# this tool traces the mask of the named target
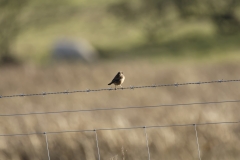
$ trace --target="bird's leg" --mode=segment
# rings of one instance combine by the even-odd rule
[[[116,84],[115,86],[115,91],[116,89]]]
[[[120,85],[122,89],[124,88],[122,87],[124,86]]]

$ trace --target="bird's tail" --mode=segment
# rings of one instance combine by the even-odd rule
[[[109,85],[113,84],[112,83],[112,82],[108,84]]]

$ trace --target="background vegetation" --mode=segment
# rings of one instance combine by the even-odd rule
[[[240,7],[239,1],[235,0],[231,0],[227,1],[223,0],[194,0],[190,2],[183,0],[152,0],[148,1],[140,0],[134,0],[130,1],[124,0],[113,1],[109,0],[94,0],[90,2],[70,0],[71,1],[61,0],[57,2],[30,0],[1,0],[0,5],[0,27],[1,31],[0,38],[0,55],[3,63],[9,59],[18,59],[25,62],[35,62],[45,63],[49,58],[53,46],[57,39],[65,37],[76,37],[85,39],[91,43],[101,54],[101,58],[138,57],[173,57],[205,57],[211,55],[217,56],[222,55],[236,55],[239,49]]]
[[[93,0],[89,1],[67,0],[50,1],[44,0],[0,0],[0,95],[8,95],[24,93],[36,93],[60,91],[105,88],[117,71],[123,71],[126,77],[123,86],[173,83],[207,81],[222,79],[239,79],[240,23],[240,5],[238,0],[147,0]],[[228,121],[239,121],[239,108],[238,103],[202,105],[114,111],[105,111],[7,117],[0,117],[0,134],[40,132],[138,126]],[[38,112],[116,107],[184,103],[229,100],[237,100],[239,96],[239,90],[240,84],[236,83],[213,84],[196,86],[170,87],[152,89],[122,90],[107,92],[78,93],[69,95],[56,95],[31,97],[5,98],[0,99],[0,110],[2,114]],[[150,151],[152,160],[163,159],[175,159],[190,160],[198,158],[194,127],[190,126],[155,129],[148,129]],[[239,124],[198,126],[198,131],[201,154],[202,159],[237,160],[240,156],[239,145],[240,137]],[[98,132],[101,159],[121,160],[148,159],[143,129],[123,131],[102,131]],[[51,160],[85,159],[89,160],[97,159],[97,153],[94,133],[76,133],[54,134],[48,135]],[[47,159],[46,145],[44,135],[33,135],[29,136],[0,137],[0,159],[27,160]],[[82,38],[91,43],[99,53],[101,59],[91,64],[79,62],[74,63],[52,63],[51,55],[55,42],[62,38]]]

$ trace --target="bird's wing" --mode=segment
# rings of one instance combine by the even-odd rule
[[[118,74],[113,78],[112,82],[119,81],[121,78]]]

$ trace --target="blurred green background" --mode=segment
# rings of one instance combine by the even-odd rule
[[[240,0],[84,0],[0,0],[0,95],[7,95],[94,89],[115,87],[107,85],[118,71],[122,71],[126,77],[123,87],[159,84],[168,84],[218,80],[239,79],[240,67]],[[48,160],[44,135],[18,136],[1,136],[5,134],[11,134],[93,129],[98,128],[120,128],[124,127],[198,123],[229,121],[239,121],[240,108],[238,103],[225,103],[221,104],[197,105],[175,107],[169,107],[108,111],[82,112],[20,116],[0,116],[0,160]],[[240,87],[239,82],[208,84],[173,87],[150,88],[82,93],[26,97],[0,98],[0,115],[24,113],[107,108],[137,106],[152,106],[162,104],[172,104],[232,100],[239,100],[240,94]],[[156,128],[147,129],[151,160],[173,160],[177,159],[186,160],[198,159],[198,153],[194,126],[182,127]],[[200,150],[202,159],[213,160],[239,160],[240,154],[240,135],[239,124],[222,124],[216,125],[197,126]],[[132,130],[98,131],[99,144],[101,159],[112,160],[148,160],[144,129]],[[48,134],[49,148],[51,160],[69,160],[82,159],[93,160],[98,159],[94,132]]]
[[[237,0],[194,0],[190,1],[182,0],[151,0],[147,1],[143,0],[93,0],[89,1],[83,0],[59,0],[55,2],[44,0],[0,0],[0,57],[1,63],[7,63],[11,61],[17,61],[22,63],[29,62],[44,64],[49,62],[53,46],[58,39],[65,38],[71,39],[76,38],[80,38],[89,42],[95,49],[100,56],[100,59],[127,58],[152,58],[156,59],[175,58],[192,58],[194,59],[214,57],[214,59],[224,59],[230,56],[234,58],[238,57],[240,38],[240,2]]]

